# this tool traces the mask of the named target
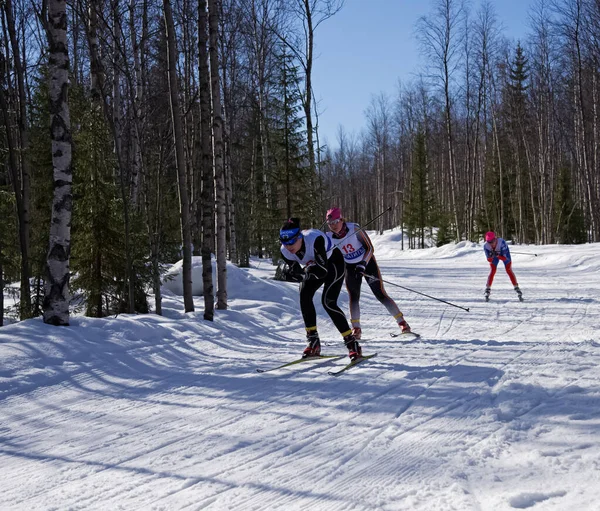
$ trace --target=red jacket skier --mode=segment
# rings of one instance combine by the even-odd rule
[[[487,281],[486,288],[484,293],[486,301],[488,301],[493,281],[497,268],[498,262],[503,261],[505,269],[520,300],[522,301],[522,293],[520,289],[515,275],[512,269],[512,263],[509,249],[505,240],[497,237],[493,231],[489,231],[485,235],[484,251],[487,259],[490,264],[490,272]]]

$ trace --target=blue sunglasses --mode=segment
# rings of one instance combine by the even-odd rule
[[[302,235],[302,234],[299,228],[293,228],[295,229],[281,230],[280,233],[280,240],[283,245],[291,245],[295,243]]]

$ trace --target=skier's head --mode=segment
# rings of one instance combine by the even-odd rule
[[[342,227],[343,223],[343,219],[340,208],[334,207],[327,211],[326,217],[326,221],[330,229],[334,232],[338,232]]]
[[[330,230],[334,235],[334,237],[339,239],[345,237],[348,232],[348,228],[342,215],[340,208],[334,207],[327,211],[326,217],[326,221]]]
[[[496,238],[496,236],[494,232],[492,231],[490,231],[485,234],[485,238],[486,242],[492,243]]]
[[[291,218],[286,220],[280,230],[279,238],[282,244],[286,246],[289,249],[299,241],[301,241],[303,237],[302,232],[300,228],[300,218]]]

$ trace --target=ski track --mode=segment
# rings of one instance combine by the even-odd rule
[[[294,359],[303,349],[302,323],[291,309],[264,307],[246,324],[240,312],[256,310],[248,304],[227,312],[233,326],[195,327],[193,321],[143,320],[147,334],[136,334],[137,321],[125,315],[112,331],[109,347],[90,356],[80,352],[66,365],[58,352],[43,371],[0,387],[0,460],[11,468],[1,484],[0,508],[13,510],[106,509],[299,510],[508,510],[534,507],[538,510],[585,509],[597,502],[593,481],[594,468],[600,471],[600,406],[598,338],[592,336],[600,322],[596,281],[581,278],[573,289],[576,272],[549,272],[536,260],[515,268],[526,302],[518,302],[504,272],[498,270],[490,303],[479,296],[488,271],[484,262],[474,270],[459,258],[444,266],[426,259],[378,259],[384,278],[471,308],[469,314],[386,285],[420,339],[405,341],[388,338],[395,322],[365,287],[361,301],[365,350],[379,353],[378,357],[335,379],[326,372],[347,361],[339,360],[259,374],[254,371]],[[323,341],[343,353],[339,338],[317,306]],[[536,484],[536,470],[542,470],[551,492]],[[69,342],[85,344],[85,330],[80,329]],[[278,326],[271,315],[285,313],[286,323]],[[268,319],[273,335],[261,327],[261,313]],[[34,348],[15,345],[22,357]],[[268,361],[257,353],[256,346],[269,351]],[[152,343],[145,345],[139,335],[150,336]],[[250,335],[232,335],[238,329]]]

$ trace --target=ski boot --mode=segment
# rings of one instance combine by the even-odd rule
[[[486,302],[488,302],[489,301],[489,297],[491,292],[491,288],[489,286],[485,288],[484,297]]]
[[[307,332],[307,341],[308,345],[303,352],[302,358],[315,357],[320,356],[321,352],[321,348],[319,335],[316,331]]]
[[[353,327],[352,329],[352,333],[357,341],[361,339],[362,331],[361,327]]]
[[[356,339],[352,333],[351,333],[343,338],[345,344],[348,349],[349,353],[349,358],[353,361],[358,359],[362,357],[362,349]]]
[[[402,321],[398,323],[398,324],[401,329],[402,334],[411,333],[411,329],[408,323],[403,319]]]
[[[518,296],[518,298],[522,303],[523,299],[522,292],[519,287],[520,286],[515,286],[514,289]]]

